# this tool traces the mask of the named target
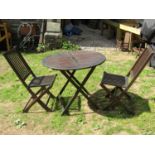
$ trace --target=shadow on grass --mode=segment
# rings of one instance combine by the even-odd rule
[[[90,99],[91,99],[93,103],[89,102],[88,103],[89,106],[94,112],[104,116],[116,118],[128,118],[135,117],[139,115],[144,112],[150,112],[150,108],[148,104],[148,100],[145,99],[137,95],[138,94],[130,93],[131,92],[127,93],[131,96],[133,102],[132,103],[127,100],[126,98],[122,98],[121,103],[126,104],[127,106],[133,110],[134,114],[134,115],[129,114],[123,107],[125,107],[121,104],[120,104],[117,106],[112,110],[104,110],[105,107],[109,104],[108,99],[105,98],[105,91],[103,90],[98,90],[98,91],[91,95]]]
[[[72,110],[75,111],[73,110],[78,111],[76,110],[80,111],[81,109],[81,99],[79,95],[74,101],[69,108],[69,110]],[[66,107],[66,106],[68,103],[72,98],[72,96],[69,96],[65,97],[61,97],[60,100],[60,104],[57,108],[57,110],[62,108],[62,106],[65,107]]]

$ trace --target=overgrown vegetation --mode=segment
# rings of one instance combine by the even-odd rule
[[[93,74],[85,85],[92,94],[92,99],[99,108],[97,111],[90,103],[88,104],[86,99],[80,95],[81,111],[76,110],[76,100],[70,111],[71,116],[60,116],[61,110],[50,113],[45,112],[38,104],[33,106],[29,113],[22,113],[22,109],[29,97],[29,95],[23,85],[22,85],[1,54],[0,57],[0,125],[0,134],[147,134],[155,134],[155,123],[153,123],[155,119],[155,100],[154,102],[155,94],[155,71],[147,66],[138,79],[130,89],[130,94],[134,101],[135,116],[127,114],[121,106],[112,111],[103,111],[102,108],[106,102],[104,96],[105,93],[99,85],[104,71],[125,75],[136,59],[136,55],[115,51],[104,51],[102,52],[106,57],[107,59],[105,63],[97,67]],[[60,72],[54,71],[47,68],[42,65],[42,61],[46,56],[60,52],[62,50],[57,50],[53,51],[48,51],[40,54],[30,53],[22,53],[35,73],[38,75],[58,74],[56,81],[52,89],[54,95],[57,95],[66,80]],[[63,95],[65,102],[73,95],[75,89],[70,83]],[[76,75],[80,81],[84,76],[88,72],[87,70],[77,71]],[[123,102],[127,102],[127,100],[123,100]]]

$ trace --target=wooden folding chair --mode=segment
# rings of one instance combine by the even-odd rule
[[[11,52],[6,52],[3,54],[6,59],[22,83],[26,88],[30,94],[31,96],[23,110],[23,112],[28,112],[29,110],[36,102],[43,108],[47,111],[49,112],[52,111],[52,108],[49,108],[48,105],[50,99],[55,97],[50,91],[54,83],[56,76],[56,75],[45,76],[41,76],[37,77],[33,72],[25,60],[21,53],[13,51],[9,51]],[[48,98],[46,102],[42,101],[41,99],[45,94],[48,95]],[[37,87],[39,88],[37,91],[33,89],[35,88],[33,87]]]
[[[135,63],[126,76],[118,75],[105,72],[104,72],[102,80],[100,85],[107,93],[106,97],[108,97],[110,102],[110,104],[104,109],[114,108],[120,101],[123,96],[126,96],[128,100],[131,100],[131,98],[127,92],[128,90],[132,85],[144,68],[151,58],[153,54],[153,49],[150,47],[149,47],[142,53]],[[130,113],[134,113],[134,112],[130,110],[127,106],[128,105],[124,105],[126,110]],[[110,90],[105,86],[108,85],[114,86],[115,87],[111,90]]]

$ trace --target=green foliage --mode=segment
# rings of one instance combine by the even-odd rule
[[[42,43],[37,45],[39,46],[36,48],[37,52],[44,52],[46,48],[46,45]]]
[[[66,41],[63,41],[62,45],[62,49],[69,50],[80,50],[80,46],[75,44],[71,43],[71,41],[64,40]]]
[[[85,124],[86,123],[85,116],[82,114],[78,116],[76,122],[76,124],[81,125]]]

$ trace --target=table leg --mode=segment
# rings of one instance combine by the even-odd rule
[[[63,92],[66,88],[70,81],[70,78],[72,77],[69,77],[64,85],[58,94],[56,98],[56,105],[55,109],[58,109],[58,104],[60,99],[60,95],[61,96]],[[75,74],[75,70],[70,73],[72,76]]]
[[[92,67],[86,76],[81,83],[75,78],[74,76],[74,78],[69,74],[65,71],[61,71],[64,76],[77,88],[77,90],[72,98],[67,104],[64,108],[63,113],[62,111],[62,115],[67,114],[65,113],[69,114],[67,113],[69,108],[79,93],[80,92],[88,101],[89,99],[89,97],[88,96],[83,89],[85,84],[93,72],[95,68],[96,67]],[[79,83],[76,83],[76,79],[78,82]]]
[[[58,96],[60,96],[63,92],[67,86],[70,80],[70,78],[73,78],[71,77],[75,74],[75,70],[72,72],[70,72],[70,76],[67,80],[66,82],[59,93]]]
[[[79,86],[81,85],[80,82],[75,78],[73,74],[72,75],[70,71],[67,71],[67,72],[74,80]],[[90,94],[86,88],[82,86],[81,86],[83,91],[86,91],[84,92],[88,95],[90,95]]]

